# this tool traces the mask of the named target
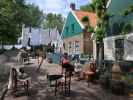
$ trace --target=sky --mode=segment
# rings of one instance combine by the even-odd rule
[[[70,6],[69,8],[70,3],[73,3],[73,1],[76,5],[76,9],[79,9],[81,5],[84,5],[90,2],[92,0],[27,0],[27,3],[31,3],[32,5],[32,3],[38,6],[39,6],[40,9],[43,10],[44,13],[50,13],[50,12],[59,14],[60,13],[64,16],[66,17],[70,9],[69,10]]]

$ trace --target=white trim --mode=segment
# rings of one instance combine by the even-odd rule
[[[91,39],[94,40],[96,39],[94,38],[96,33],[94,31],[91,35]],[[97,24],[95,28],[94,30],[98,29],[97,28]]]
[[[109,0],[106,6],[107,9],[111,3],[112,0]]]
[[[70,10],[70,11],[77,21],[81,27],[83,30],[84,28],[84,26],[80,21],[75,14],[73,10]]]
[[[63,27],[61,34],[63,40],[63,32],[68,18],[68,15],[71,13],[69,12],[66,19],[64,24]]]

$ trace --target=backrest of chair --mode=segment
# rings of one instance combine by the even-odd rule
[[[94,72],[96,71],[96,67],[94,62],[90,62],[90,70]]]
[[[12,68],[12,75],[13,83],[16,84],[17,80],[17,72],[15,68]]]

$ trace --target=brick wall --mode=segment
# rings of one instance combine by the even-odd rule
[[[81,53],[86,54],[92,54],[93,52],[93,43],[91,39],[90,41],[91,34],[87,33],[83,34],[82,34],[71,37],[64,39],[65,49],[64,48],[63,52],[71,53],[69,54],[75,53],[73,51],[73,47],[69,48],[68,44],[69,45],[71,42],[72,44],[73,46],[73,43],[75,43],[75,41],[79,41],[80,49],[80,54],[83,54]],[[69,51],[71,52],[68,52]]]
[[[84,53],[87,54],[93,54],[93,41],[91,39],[91,33],[85,32],[83,36],[84,38]]]
[[[80,49],[80,53],[83,53],[83,37],[81,33],[80,35],[78,35],[64,39],[64,41],[65,47],[64,52],[68,52],[68,46],[70,42],[73,44],[76,42],[74,41],[79,41]],[[70,48],[72,54],[73,50],[73,46],[72,48]]]

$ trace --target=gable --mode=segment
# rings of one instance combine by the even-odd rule
[[[80,25],[76,19],[73,15],[72,12],[69,12],[68,16],[67,17],[66,22],[63,29],[62,34],[63,38],[69,38],[69,37],[77,35],[81,33],[82,31],[82,29]]]
[[[112,15],[114,16],[112,17],[110,22],[114,23],[115,22],[127,21],[126,22],[128,21],[129,22],[133,20],[133,16],[132,18],[133,14],[130,14],[126,17],[122,17],[121,14],[124,10],[128,8],[128,5],[129,7],[132,3],[133,5],[133,0],[111,0],[110,4],[109,4],[107,12]]]
[[[121,24],[126,22],[127,23],[132,23],[133,21],[133,16],[132,18],[133,14],[133,13],[129,14],[128,16],[124,16],[123,18],[122,13],[125,9],[127,9],[132,3],[133,5],[133,0],[111,0],[111,1],[108,7],[107,12],[112,15],[114,16],[110,17],[109,22],[110,27],[109,25],[109,27],[107,36],[116,35],[117,35],[121,32],[118,31],[120,30],[119,27],[116,26],[118,26],[122,25]]]

